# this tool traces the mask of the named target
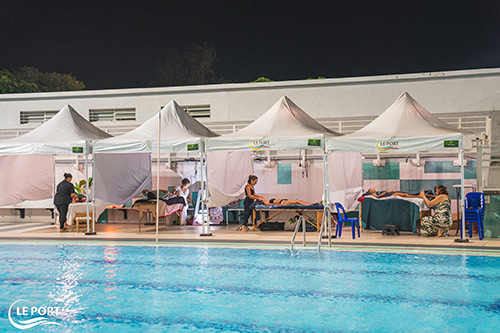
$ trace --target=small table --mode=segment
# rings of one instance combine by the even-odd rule
[[[67,223],[70,227],[75,221],[76,225],[76,231],[79,232],[79,222],[85,219],[86,224],[87,214],[87,203],[74,203],[70,204],[68,208],[67,219]],[[89,222],[93,222],[93,204],[88,202],[89,212]]]

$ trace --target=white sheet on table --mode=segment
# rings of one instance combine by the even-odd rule
[[[385,200],[398,199],[412,202],[418,206],[421,211],[428,210],[430,209],[425,203],[424,199],[420,198],[406,197],[396,196],[392,196],[380,198],[377,198],[373,196],[367,194],[366,198],[371,198],[377,200]]]
[[[68,209],[67,220],[67,224],[70,225],[72,224],[72,221],[76,213],[85,214],[87,213],[87,203],[73,203],[69,205]],[[110,203],[100,200],[96,200],[95,203],[88,202],[89,210],[89,217],[93,212],[93,208],[95,205],[96,220]]]

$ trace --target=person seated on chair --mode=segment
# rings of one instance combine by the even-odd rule
[[[447,191],[446,187],[442,185],[435,186],[436,197],[430,201],[423,190],[420,193],[420,197],[423,198],[427,206],[434,208],[435,215],[431,216],[426,216],[421,218],[421,228],[420,235],[431,237],[433,236],[442,237],[448,236],[448,231],[452,224],[451,209],[451,201]]]
[[[305,202],[301,200],[293,200],[285,199],[273,198],[268,201],[264,201],[263,203],[267,206],[276,205],[312,205],[321,203],[321,201],[312,203],[313,202]]]
[[[188,206],[189,204],[193,204],[192,200],[189,197],[189,192],[190,180],[186,178],[185,177],[182,181],[180,186],[177,186],[173,192],[174,195],[184,198],[185,204],[182,211],[180,218],[180,225],[186,225],[187,223],[186,219],[187,217],[187,212]]]

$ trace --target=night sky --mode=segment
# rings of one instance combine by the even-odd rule
[[[88,89],[145,87],[151,80],[155,62],[170,48],[185,48],[192,43],[210,43],[216,46],[218,62],[215,68],[217,76],[227,82],[248,82],[262,76],[277,80],[290,80],[321,76],[329,78],[500,67],[500,1],[461,0],[449,1],[335,1],[275,1],[269,0],[185,1],[52,1],[0,0],[0,69],[10,69],[29,65],[45,72],[72,73],[85,83]]]

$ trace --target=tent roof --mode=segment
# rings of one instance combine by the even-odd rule
[[[6,140],[0,142],[0,154],[57,154],[72,153],[71,148],[72,145],[83,145],[85,141],[100,139],[111,137],[112,136],[96,127],[84,118],[70,105],[66,105],[52,118],[47,122],[27,133],[19,137]]]
[[[62,142],[101,139],[111,137],[110,135],[95,126],[79,114],[74,108],[69,105],[66,105],[52,118],[38,127],[20,137],[7,140],[8,142],[29,143],[33,142],[42,143]]]
[[[176,140],[186,138],[213,137],[217,135],[191,116],[174,101],[170,101],[165,107],[160,110],[161,120],[161,141]],[[146,140],[158,140],[158,115],[156,115],[151,118],[135,129],[125,134],[115,137],[108,141],[131,140],[139,139]]]
[[[338,135],[342,135],[324,127],[305,112],[290,99],[284,95],[269,109],[257,119],[239,131],[223,136],[226,137],[246,137],[250,138],[259,137],[281,137],[304,136],[315,134]]]
[[[326,138],[326,151],[349,151],[372,152],[423,151],[444,151],[460,147],[469,149],[471,145],[471,133],[454,128],[430,113],[417,102],[406,92],[405,92],[387,109],[373,121],[358,131],[341,137]]]
[[[371,137],[378,136],[392,136],[413,137],[456,133],[461,131],[449,125],[430,113],[406,92],[399,96],[395,102],[373,121],[361,129],[347,136],[367,136]]]
[[[161,138],[163,151],[179,151],[186,150],[186,144],[200,142],[200,138],[219,136],[206,127],[191,116],[174,101],[170,101],[159,113],[161,118]],[[149,119],[141,125],[128,133],[103,140],[96,141],[94,145],[95,152],[129,152],[152,151],[158,140],[158,114]],[[177,148],[171,147],[172,146],[177,146]]]
[[[293,149],[300,149],[319,148],[323,146],[323,140],[325,136],[339,136],[340,134],[326,128],[311,117],[287,97],[283,96],[275,104],[257,119],[239,131],[225,135],[212,139],[207,139],[206,144],[207,150],[246,150],[250,149],[257,150],[261,148],[280,150]],[[318,145],[311,146],[309,139],[314,139]]]

